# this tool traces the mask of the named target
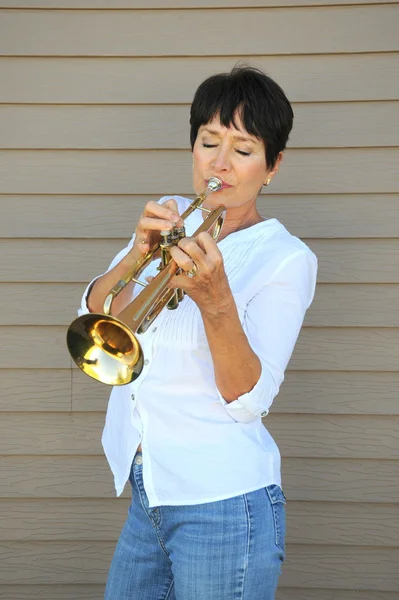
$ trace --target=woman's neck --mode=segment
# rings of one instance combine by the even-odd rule
[[[218,241],[220,241],[226,237],[230,234],[234,232],[246,229],[260,222],[265,220],[258,212],[257,210],[240,217],[230,215],[228,210],[226,214],[222,229]]]

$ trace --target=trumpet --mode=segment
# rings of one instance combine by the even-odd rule
[[[70,324],[67,333],[67,346],[72,359],[83,372],[94,379],[108,385],[126,385],[139,377],[143,369],[144,357],[138,336],[147,330],[165,306],[171,310],[176,309],[184,296],[183,290],[175,290],[167,286],[174,275],[181,271],[170,255],[170,248],[178,243],[186,235],[184,226],[180,228],[175,227],[170,231],[161,231],[161,241],[151,247],[149,251],[139,259],[117,284],[110,290],[105,300],[102,313],[90,313],[79,317]],[[194,237],[205,231],[210,232],[214,240],[218,240],[225,216],[225,208],[222,204],[212,211],[201,206],[209,194],[221,189],[223,183],[213,176],[208,182],[207,188],[199,195],[195,199],[181,216],[183,223],[196,208],[209,214],[193,235]],[[131,281],[144,288],[133,301],[125,307],[117,317],[110,315],[113,300]],[[145,283],[139,280],[140,275],[159,252],[161,257],[158,273],[150,283]]]

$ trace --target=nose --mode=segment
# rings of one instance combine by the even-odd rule
[[[219,172],[228,171],[230,168],[230,163],[228,153],[225,149],[217,149],[218,151],[216,155],[215,155],[211,164],[212,167],[216,173]]]

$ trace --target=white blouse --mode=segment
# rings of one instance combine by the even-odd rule
[[[273,218],[232,233],[218,243],[242,325],[252,348],[261,361],[262,370],[260,378],[252,390],[227,404],[217,389],[212,360],[200,312],[195,303],[187,295],[175,311],[164,309],[147,331],[139,336],[145,359],[142,375],[131,384],[114,387],[111,392],[102,439],[105,454],[113,473],[117,495],[123,492],[138,445],[142,446],[144,483],[151,507],[163,505],[188,505],[225,499],[273,484],[281,485],[279,449],[260,418],[266,416],[284,378],[284,373],[294,348],[305,314],[314,297],[317,269],[317,258],[302,241],[291,235],[277,219]],[[201,211],[194,211],[185,222],[187,235],[192,235],[203,220]],[[113,268],[127,253],[134,243],[134,236],[129,245],[115,257],[109,268]],[[190,205],[190,200],[177,196],[171,196],[177,201],[180,214]],[[156,274],[157,261],[153,261],[142,274],[141,279]],[[92,281],[84,294],[79,314],[88,313],[87,297]],[[133,298],[142,289],[136,285],[133,292]]]

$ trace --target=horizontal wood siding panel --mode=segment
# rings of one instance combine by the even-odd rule
[[[0,500],[0,541],[116,541],[127,515],[130,498],[114,500],[91,499],[55,500],[38,499]],[[290,501],[287,505],[287,543],[305,544],[397,547],[398,504],[374,504],[330,502],[306,502]]]
[[[305,328],[301,332],[290,363],[290,368],[295,370],[362,371],[399,371],[399,329],[391,328]],[[29,369],[48,369],[69,368],[72,362],[66,346],[66,328],[58,326],[33,326],[29,327],[3,326],[0,330],[4,350],[0,355],[0,369],[24,368]]]
[[[399,459],[399,418],[392,417],[352,415],[348,416],[320,415],[274,415],[273,411],[263,421],[277,443],[283,457],[346,458],[391,459]],[[14,438],[19,437],[15,426],[14,426]],[[6,431],[7,419],[4,419]],[[21,445],[25,444],[21,439]],[[29,451],[34,452],[33,447]]]
[[[271,413],[263,422],[275,439],[284,458],[289,457],[391,459],[399,459],[399,417],[387,416],[369,416],[347,415],[343,416],[325,415],[275,415]],[[100,440],[105,418],[104,413],[32,413],[21,420],[21,414],[17,412],[11,414],[3,413],[0,425],[0,456],[15,455],[98,455],[102,453]]]
[[[336,6],[317,9],[311,7],[271,9],[261,8],[197,10],[87,11],[9,11],[5,10],[0,13],[0,54],[14,56],[196,56],[245,56],[249,54],[265,55],[376,52],[390,52],[398,49],[397,26],[399,19],[399,6],[386,4],[379,6]],[[208,40],[212,40],[211,44],[204,42],[204,35],[195,35],[198,31],[205,32]],[[290,36],[281,36],[283,30],[290,31]],[[384,35],[375,35],[376,30],[384,31]]]
[[[375,240],[371,239],[357,240],[341,239],[343,240],[307,240],[308,244],[315,253],[319,261],[318,279],[322,283],[399,283],[398,269],[394,275],[393,265],[397,263],[397,259],[399,247],[399,240]]]
[[[105,458],[101,456],[45,456],[31,457],[27,456],[9,457],[3,457],[0,463],[0,498],[55,498],[115,498],[112,476]],[[127,487],[124,493],[128,495]]]
[[[394,194],[330,195],[326,194],[306,195],[299,194],[293,195],[278,195],[269,193],[260,196],[258,202],[259,210],[264,217],[276,216],[294,235],[306,238],[390,238],[399,237],[399,194]]]
[[[34,499],[0,500],[0,541],[62,541],[116,541],[125,520],[130,502],[130,498],[106,499],[72,499],[68,500],[56,499]],[[377,515],[381,513],[382,521],[389,510],[382,504],[378,509]]]
[[[393,327],[399,327],[399,286],[394,284],[382,284],[378,285],[368,284],[340,284],[319,284],[312,304],[305,319],[305,325],[310,326],[335,326],[340,327],[344,326]]]
[[[1,280],[11,282],[25,281],[46,282],[56,281],[61,283],[66,282],[79,281],[87,284],[93,277],[104,272],[116,254],[127,245],[128,240],[110,240],[96,241],[82,240],[78,242],[66,240],[38,240],[25,241],[11,240],[0,240],[0,250],[8,259],[8,264],[4,265],[0,274]],[[80,295],[76,299],[80,302]]]
[[[105,418],[104,413],[57,413],[53,414],[39,413],[26,414],[22,420],[19,412],[11,414],[3,413],[0,425],[0,455],[45,455],[49,456],[58,455],[102,455],[102,449],[100,440]]]
[[[185,105],[118,106],[50,105],[43,106],[11,105],[0,105],[0,148],[16,149],[185,149],[189,147],[189,107]],[[399,137],[399,102],[369,102],[327,103],[294,104],[294,126],[289,143],[290,148],[377,147],[397,146]]]
[[[114,542],[16,542],[7,542],[0,544],[0,559],[2,563],[2,584],[26,584],[105,584],[106,576],[115,546]],[[34,556],[34,561],[27,558]]]
[[[363,502],[387,502],[398,503],[398,497],[395,486],[399,486],[397,475],[399,465],[398,461],[392,460],[336,459],[285,458],[282,465],[283,484],[289,500],[316,501]]]
[[[280,392],[273,405],[272,413],[323,414],[348,414],[352,415],[373,414],[388,414],[399,415],[399,404],[397,400],[399,393],[399,373],[359,372],[332,372],[298,371],[288,370]],[[87,378],[80,373],[73,373],[74,378],[79,379],[82,386]],[[94,406],[94,397],[89,404]],[[81,401],[85,394],[80,394]],[[94,388],[91,394],[94,396]]]
[[[72,410],[72,373],[69,369],[57,370],[53,369],[27,370],[13,368],[0,371],[0,411],[13,411],[21,413],[34,411],[43,412],[52,411],[68,412]],[[99,384],[96,392],[100,391],[100,398],[92,388],[92,402],[95,396],[97,400],[96,410],[104,410],[110,390]],[[88,410],[94,410],[91,405]],[[90,384],[95,382],[91,379]]]
[[[336,545],[352,545],[383,547],[389,546],[398,547],[397,533],[399,525],[399,504],[382,505],[361,503],[351,504],[342,502],[301,502],[291,501],[286,505],[287,515],[287,543],[305,544]],[[343,553],[347,550],[343,547]]]
[[[333,328],[322,327],[318,328],[304,328],[301,332],[290,363],[291,368],[299,370],[307,370],[312,369],[321,370],[398,371],[399,367],[399,329],[380,328]]]
[[[167,194],[167,189],[157,195],[99,195],[95,196],[47,195],[0,195],[0,209],[2,216],[0,224],[0,238],[94,238],[101,239],[130,237],[146,203],[150,201],[158,201],[160,197]],[[355,194],[279,195],[270,193],[260,195],[258,201],[259,212],[266,218],[276,217],[286,226],[293,235],[312,238],[399,238],[399,194]],[[173,188],[180,186],[177,179]]]
[[[362,590],[360,599],[358,590],[334,589],[318,588],[320,589],[298,588],[291,588],[279,586],[276,596],[276,600],[397,600],[395,592],[368,591]],[[67,599],[69,600],[69,595]]]
[[[42,585],[29,584],[23,585],[0,585],[0,599],[3,600],[92,600],[103,600],[104,592],[104,584],[90,585],[85,584],[69,585],[56,584]],[[386,600],[385,597],[381,597],[381,600]],[[365,600],[369,600],[367,597]]]
[[[305,326],[347,327],[399,327],[399,284],[318,284],[314,301],[305,318]],[[86,284],[40,283],[0,283],[0,325],[61,325],[68,326],[75,317]]]
[[[243,0],[113,0],[111,9],[175,9],[188,8],[192,9],[207,8],[229,8],[234,7],[243,8]],[[0,4],[0,8],[21,9],[73,9],[77,10],[94,9],[110,9],[109,0],[2,0]],[[315,6],[331,5],[331,0],[249,0],[246,7],[276,7],[287,6],[291,7],[302,6]],[[384,4],[396,4],[398,0],[350,0],[350,4],[355,5],[360,4],[364,5],[371,4],[375,5]],[[334,5],[347,5],[349,0],[334,0]]]
[[[399,465],[399,460],[288,458],[283,459],[283,486],[289,500],[388,503],[397,503],[399,495],[399,480],[397,476]],[[115,495],[111,473],[104,456],[15,456],[3,457],[0,463],[0,498],[10,499],[19,498],[113,498]],[[129,496],[128,485],[123,495]]]
[[[150,149],[155,148],[174,149],[185,149],[189,147],[189,107],[185,105],[143,106],[81,106],[64,105],[26,106],[1,105],[0,116],[1,147],[6,148],[102,149]],[[389,111],[398,103],[387,103]]]
[[[80,304],[80,298],[86,286],[85,284],[48,284],[2,283],[0,287],[0,325],[59,325],[68,326],[77,315],[77,310]]]
[[[334,372],[300,371],[288,370],[284,382],[271,410],[271,415],[284,414],[321,414],[332,415],[336,414],[361,415],[399,415],[399,373],[369,372]],[[2,369],[0,373],[0,390],[1,400],[0,411],[5,412],[77,412],[106,411],[110,388],[95,381],[75,369],[72,373],[66,369],[36,370]],[[71,392],[71,379],[74,385]]]
[[[0,272],[0,282],[87,283],[106,270],[114,257],[127,245],[128,240],[60,240],[33,239],[29,240],[0,240],[0,251],[7,259]],[[318,279],[319,283],[390,283],[399,283],[398,257],[399,251],[399,240],[305,240],[318,257],[319,264]],[[78,303],[81,297],[78,293],[76,299]]]
[[[140,104],[191,103],[195,91],[200,82],[212,74],[229,70],[237,63],[237,57],[165,58],[9,58],[0,58],[0,103],[35,103],[56,104],[61,103],[84,104]],[[264,70],[280,84],[292,102],[399,100],[399,89],[397,83],[397,74],[399,70],[399,53],[388,53],[374,54],[367,53],[359,55],[321,55],[266,57],[248,56],[245,61]],[[373,85],[370,85],[370,73],[373,73]]]
[[[319,546],[290,545],[287,549],[287,559],[281,580],[281,586],[318,587],[328,584],[332,587],[342,587],[355,590],[399,591],[399,575],[395,568],[399,560],[399,549],[347,547],[344,555],[340,546],[324,546],[322,553]],[[114,543],[110,542],[9,542],[1,544],[0,553],[4,574],[4,583],[11,584],[33,583],[37,584],[66,583],[98,584],[104,582],[114,548]],[[35,556],[35,562],[26,562],[26,556]]]
[[[52,585],[0,585],[0,599],[5,600],[45,600],[102,600],[104,592],[104,584]],[[329,589],[289,588],[279,586],[276,597],[276,600],[397,600],[397,594],[393,592],[366,591],[362,590],[361,599],[359,599],[359,592],[355,590],[351,591],[343,589],[333,590]]]
[[[0,329],[0,333],[3,349],[0,355],[0,368],[40,369],[69,368],[72,362],[66,346],[66,329],[62,327],[19,327],[7,326]]]
[[[344,553],[341,546],[328,547],[288,545],[285,565],[281,579],[281,586],[314,587],[346,588],[360,591],[369,590],[399,592],[399,575],[394,564],[399,560],[399,549],[369,548],[360,548],[354,547],[346,548]]]
[[[100,194],[128,194],[134,192],[140,194],[163,194],[165,189],[176,188],[176,172],[180,178],[179,186],[181,194],[192,193],[192,156],[190,150],[102,151],[57,151],[1,150],[0,155],[0,174],[4,194]],[[399,173],[397,167],[399,160],[399,147],[387,149],[292,149],[287,151],[284,167],[273,182],[273,192],[294,194],[299,190],[303,193],[395,193],[399,191]]]

